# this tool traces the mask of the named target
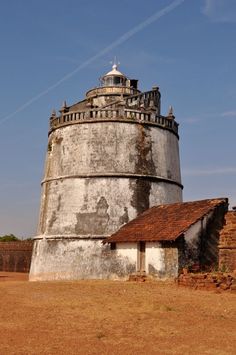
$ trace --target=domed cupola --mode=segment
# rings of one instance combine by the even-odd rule
[[[113,63],[112,70],[110,71],[101,78],[102,87],[103,86],[126,86],[126,83],[127,77],[118,70],[117,71],[118,65]]]

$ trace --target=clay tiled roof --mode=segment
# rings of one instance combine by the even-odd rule
[[[104,243],[111,242],[125,242],[148,241],[160,241],[175,240],[186,232],[189,228],[191,226],[218,206],[223,205],[227,208],[228,204],[228,200],[225,198],[220,198],[216,199],[211,199],[189,202],[160,205],[150,208],[135,219],[125,225],[118,231],[104,241]]]

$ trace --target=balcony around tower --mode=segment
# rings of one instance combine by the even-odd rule
[[[111,71],[100,78],[100,86],[87,91],[85,99],[69,107],[64,102],[58,117],[54,111],[50,119],[50,129],[49,134],[56,129],[62,127],[73,124],[102,121],[119,121],[134,123],[155,125],[164,129],[168,129],[178,136],[178,123],[176,122],[172,113],[165,116],[161,115],[160,108],[161,95],[158,87],[153,87],[151,91],[141,92],[138,88],[138,80],[134,79],[129,79],[117,69],[117,65],[114,64]]]
[[[50,129],[49,134],[56,129],[62,127],[73,124],[86,123],[90,122],[105,121],[121,121],[133,123],[147,124],[170,130],[175,134],[178,135],[178,124],[175,120],[165,116],[157,115],[154,113],[149,113],[143,112],[139,110],[125,109],[117,109],[105,108],[103,109],[92,109],[84,111],[71,111],[67,113],[62,113],[59,117],[51,116],[50,121]]]

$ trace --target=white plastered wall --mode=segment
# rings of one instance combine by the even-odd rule
[[[162,248],[160,243],[156,242],[147,242],[146,244],[145,255],[145,267],[146,273],[149,273],[149,268],[151,272],[154,270],[157,272],[160,272],[165,270],[164,258],[164,249]],[[133,242],[135,243],[117,243],[116,247],[117,249],[117,254],[122,257],[127,257],[130,261],[131,262],[136,264],[136,269],[137,271],[138,259],[138,243]]]
[[[148,274],[150,270],[151,274],[154,270],[158,272],[164,271],[165,269],[164,256],[164,249],[162,248],[160,243],[156,242],[147,242],[146,245],[146,257],[145,261],[146,271]]]
[[[117,243],[116,246],[118,256],[126,258],[128,258],[131,263],[135,263],[136,267],[136,271],[137,269],[137,260],[138,252],[137,243]]]
[[[191,254],[197,258],[199,257],[200,249],[200,236],[203,231],[205,231],[209,220],[212,218],[212,212],[210,212],[210,213],[203,217],[203,219],[198,221],[191,226],[185,233],[184,238],[188,249],[191,250]]]

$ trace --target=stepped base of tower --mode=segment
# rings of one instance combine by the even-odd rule
[[[127,258],[123,258],[114,255],[114,253],[110,250],[110,246],[101,244],[103,239],[71,239],[67,237],[63,238],[50,239],[48,238],[36,239],[34,243],[31,266],[29,280],[32,281],[69,280],[88,279],[126,279],[128,275],[136,271],[136,265]]]

